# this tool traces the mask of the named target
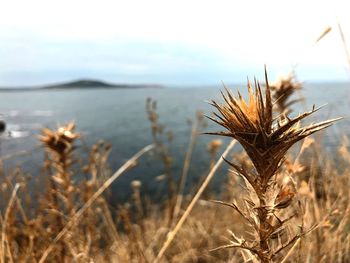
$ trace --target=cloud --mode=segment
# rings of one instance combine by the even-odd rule
[[[290,70],[294,64],[299,64],[303,70],[302,75],[307,78],[322,79],[326,76],[321,73],[317,74],[318,69],[323,72],[326,67],[330,70],[329,78],[346,79],[347,75],[341,69],[347,64],[336,27],[336,18],[338,14],[347,36],[349,28],[345,27],[350,21],[345,11],[346,1],[334,1],[331,6],[327,1],[232,1],[224,0],[219,2],[207,1],[185,1],[181,0],[172,2],[156,0],[144,1],[81,1],[46,1],[42,0],[24,1],[13,0],[3,3],[0,14],[0,84],[18,84],[29,82],[35,83],[91,75],[126,81],[145,81],[175,83],[198,83],[206,81],[219,81],[223,78],[230,81],[238,76],[242,79],[267,64],[273,73]],[[334,26],[332,32],[313,48],[314,41],[326,26]]]
[[[33,84],[40,84],[44,82],[52,82],[74,78],[88,77],[101,78],[106,78],[111,81],[124,82],[157,82],[173,84],[210,82],[220,82],[220,76],[224,76],[229,71],[230,65],[225,56],[213,50],[191,46],[169,43],[153,41],[116,41],[104,43],[83,41],[54,41],[32,40],[19,45],[16,39],[14,43],[9,42],[8,46],[3,49],[8,51],[0,53],[2,64],[7,66],[0,70],[0,78],[3,83],[11,82],[11,78],[16,79],[15,85],[25,85],[29,79]]]

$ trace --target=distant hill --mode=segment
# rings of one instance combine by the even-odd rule
[[[98,80],[88,79],[82,79],[74,81],[54,84],[40,86],[22,87],[0,87],[0,91],[31,91],[42,90],[75,89],[100,89],[98,88],[107,89],[113,89],[136,88],[162,88],[162,85],[152,84],[118,84],[110,83]]]
[[[97,88],[140,88],[161,87],[160,85],[144,84],[118,84],[110,83],[98,80],[85,79],[64,83],[48,85],[41,88],[44,89],[62,89],[77,88],[82,89]]]

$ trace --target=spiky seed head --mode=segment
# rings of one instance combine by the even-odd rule
[[[40,140],[43,144],[46,149],[51,153],[59,155],[62,155],[72,150],[73,146],[73,142],[78,138],[80,137],[80,134],[74,132],[75,126],[74,122],[72,122],[68,124],[69,125],[59,127],[57,130],[51,130],[47,128],[42,129],[42,133],[40,137]]]
[[[224,103],[220,104],[214,101],[211,103],[218,111],[218,113],[213,113],[215,117],[207,117],[227,130],[222,132],[207,133],[211,134],[231,137],[237,139],[243,147],[252,161],[259,175],[263,177],[267,181],[277,170],[288,149],[297,142],[313,133],[329,126],[338,119],[329,120],[304,127],[301,126],[300,121],[319,109],[314,108],[310,111],[291,119],[284,115],[274,118],[272,109],[273,105],[270,88],[268,82],[266,70],[265,71],[265,89],[263,93],[259,83],[255,80],[253,88],[249,81],[247,85],[249,98],[247,102],[242,98],[240,93],[235,97],[226,87],[226,94],[222,93]]]
[[[276,103],[278,111],[282,113],[284,112],[288,113],[291,112],[290,106],[299,101],[300,101],[300,99],[292,100],[290,100],[293,94],[297,91],[301,89],[302,89],[302,84],[295,79],[295,74],[291,73],[287,75],[287,76],[279,78],[277,82],[271,85],[270,86],[272,94],[272,97]]]

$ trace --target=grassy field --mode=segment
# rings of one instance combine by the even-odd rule
[[[197,119],[192,122],[192,132],[181,174],[178,179],[171,173],[172,160],[160,126],[155,101],[147,100],[147,108],[154,144],[146,146],[140,145],[140,150],[116,171],[110,171],[108,159],[112,146],[105,142],[99,142],[91,148],[87,162],[80,161],[76,148],[80,135],[76,133],[74,122],[52,130],[43,128],[40,140],[46,154],[42,166],[43,176],[32,178],[17,167],[6,173],[0,172],[1,218],[0,262],[235,262],[350,262],[350,205],[349,184],[350,156],[347,138],[339,139],[338,158],[329,158],[318,141],[323,139],[321,130],[335,123],[339,119],[325,120],[312,124],[308,123],[308,116],[319,110],[315,108],[299,115],[292,113],[292,105],[297,102],[290,97],[303,87],[292,76],[269,85],[267,77],[263,83],[248,83],[249,98],[245,99],[228,91],[224,92],[222,101],[212,102],[215,113],[206,113],[209,119],[217,123],[219,132],[211,134],[213,138],[207,149],[211,160],[208,164],[208,173],[189,194],[184,191],[190,166],[197,137],[203,128],[203,114],[198,113]],[[154,154],[165,173],[158,179],[167,181],[166,197],[157,203],[147,196],[141,195],[142,183],[134,180],[131,184],[133,192],[129,202],[112,206],[108,201],[110,184],[118,182],[118,178],[136,165],[138,160],[149,154]],[[222,191],[219,195],[210,190],[210,180],[224,161],[230,165]],[[230,150],[239,144],[245,149],[242,153],[231,155]],[[232,138],[230,145],[222,145],[221,136]],[[293,146],[295,155],[287,152]],[[82,173],[83,177],[78,179],[77,175]]]

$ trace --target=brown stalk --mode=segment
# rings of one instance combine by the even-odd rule
[[[173,229],[168,233],[166,241],[163,244],[157,256],[154,261],[154,263],[155,263],[159,262],[168,248],[185,221],[191,212],[196,203],[208,185],[214,175],[216,171],[223,161],[223,158],[220,158],[215,165],[211,170],[195,195],[188,206],[183,214]],[[230,150],[232,149],[236,142],[236,140],[232,140],[230,144],[229,144],[224,152],[221,157],[226,157]]]
[[[343,45],[347,60],[349,66],[350,68],[350,55],[347,45],[346,39],[342,29],[341,25],[339,21],[339,19],[337,19],[337,23],[339,31],[339,35],[340,34]]]
[[[47,169],[49,172],[49,178],[50,186],[48,190],[48,193],[50,200],[47,205],[50,212],[55,217],[56,225],[53,229],[53,234],[56,235],[64,227],[65,218],[74,213],[74,208],[76,188],[72,180],[72,172],[71,167],[74,161],[75,140],[81,136],[74,132],[75,126],[74,122],[72,122],[67,125],[59,127],[57,130],[51,130],[47,128],[43,128],[40,139],[46,151],[47,161]],[[61,242],[58,246],[59,246],[60,261],[65,261],[67,254],[67,247],[65,243]],[[54,213],[54,211],[59,211],[59,213]]]
[[[7,229],[7,222],[11,211],[13,206],[16,199],[16,195],[18,190],[20,186],[19,184],[16,184],[12,192],[11,197],[8,204],[2,224],[1,237],[1,250],[0,250],[2,255],[1,256],[1,263],[5,263],[6,261],[6,254],[10,255],[10,253],[7,253],[5,252],[6,250],[5,246],[8,247],[8,243],[6,235]]]
[[[166,177],[167,182],[168,204],[168,226],[172,223],[174,213],[175,205],[175,184],[172,172],[172,158],[168,149],[161,138],[164,128],[159,122],[159,117],[156,110],[157,109],[157,105],[156,101],[155,101],[150,98],[148,98],[146,102],[146,109],[151,126],[153,142],[156,147],[157,152],[159,156],[162,161],[164,168],[164,173]]]
[[[304,127],[300,127],[300,121],[317,111],[315,107],[310,111],[293,118],[289,118],[284,112],[279,118],[274,118],[272,109],[273,105],[271,93],[265,68],[265,89],[263,94],[260,84],[255,80],[254,85],[254,92],[252,85],[248,82],[248,92],[249,100],[246,102],[239,93],[236,99],[226,88],[226,94],[222,94],[224,99],[224,104],[219,104],[215,102],[210,103],[218,110],[219,114],[213,114],[217,117],[210,118],[225,128],[226,132],[209,133],[235,138],[242,145],[254,165],[255,171],[247,171],[243,168],[231,162],[227,161],[240,175],[242,175],[251,186],[257,197],[258,201],[251,209],[250,213],[243,213],[236,205],[224,204],[232,207],[245,218],[250,215],[248,222],[254,222],[253,218],[258,220],[258,228],[251,224],[256,231],[259,239],[254,241],[245,243],[244,246],[234,243],[227,246],[230,247],[236,247],[249,250],[255,253],[262,263],[266,263],[271,262],[272,258],[299,239],[304,233],[297,234],[279,248],[274,253],[270,243],[272,238],[275,233],[283,230],[284,225],[289,219],[285,220],[281,220],[274,214],[274,210],[286,209],[291,203],[295,194],[293,189],[284,187],[280,187],[278,192],[276,176],[285,158],[286,153],[295,143],[316,132],[332,125],[337,119],[330,120],[314,124]],[[285,100],[282,107],[286,107]],[[278,219],[276,223],[273,223],[274,219]],[[287,93],[293,91],[292,87]],[[275,191],[275,195],[270,193]]]
[[[54,245],[66,235],[69,231],[77,222],[86,211],[101,195],[113,182],[127,170],[134,165],[137,160],[144,154],[150,151],[154,148],[154,145],[148,145],[142,149],[138,152],[125,163],[108,179],[104,183],[92,196],[78,211],[74,213],[65,226],[58,234],[55,238],[45,250],[38,262],[41,263],[45,262],[46,259],[54,247]]]
[[[194,147],[195,146],[198,134],[198,127],[199,123],[197,123],[201,120],[195,120],[193,124],[192,125],[190,141],[186,154],[185,158],[184,163],[179,181],[177,189],[175,205],[173,214],[172,218],[173,220],[177,220],[181,208],[183,197],[183,193],[191,161],[192,154]]]

